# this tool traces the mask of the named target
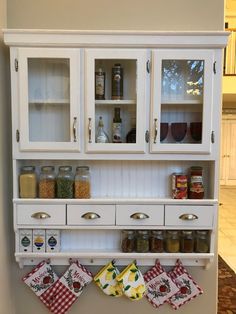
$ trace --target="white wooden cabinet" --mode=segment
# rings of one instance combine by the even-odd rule
[[[21,266],[35,264],[43,258],[50,258],[53,264],[67,264],[70,258],[78,258],[85,264],[103,265],[112,258],[116,258],[118,264],[126,264],[135,258],[140,265],[152,265],[158,257],[166,265],[174,265],[176,258],[181,258],[186,265],[207,265],[217,254],[215,250],[218,207],[218,194],[220,126],[222,49],[226,46],[228,33],[221,32],[121,32],[4,30],[4,42],[10,46],[11,57],[13,152],[13,180],[14,226],[16,237],[16,259]],[[79,164],[90,166],[92,195],[91,199],[20,199],[18,176],[23,165],[34,165],[38,173],[41,166],[52,164],[58,172],[59,165],[71,165],[74,171]],[[121,233],[122,229],[165,230],[174,229],[209,230],[210,248],[208,253],[124,253],[121,249]],[[196,165],[203,167],[205,196],[203,200],[173,200],[171,194],[171,173],[176,172],[188,173],[189,168]],[[56,253],[20,252],[20,229],[59,229],[61,233],[61,251]],[[120,107],[122,122],[122,143],[96,143],[96,130],[99,116],[103,117],[106,132],[110,137],[113,114],[116,107]],[[124,71],[124,94],[122,100],[113,100],[111,96],[111,70],[114,63],[122,64]],[[106,73],[105,100],[95,100],[95,72],[100,66]],[[133,126],[137,130],[135,143],[126,143],[126,135]],[[184,125],[184,137],[175,139],[182,131]],[[163,139],[163,133],[166,126],[168,132]]]

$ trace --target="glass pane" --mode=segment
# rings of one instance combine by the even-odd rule
[[[161,143],[202,143],[202,121],[203,105],[204,83],[204,60],[162,60],[162,79],[161,102],[161,114],[160,137]]]
[[[69,59],[55,58],[28,58],[28,88],[29,110],[29,137],[30,141],[57,142],[70,142],[70,76]]]
[[[95,59],[95,89],[94,93],[95,113],[95,126],[96,128],[95,143],[136,143],[136,125],[137,103],[136,84],[137,86],[137,60],[123,59]]]

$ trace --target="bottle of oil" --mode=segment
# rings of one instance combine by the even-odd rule
[[[122,141],[122,121],[120,115],[120,108],[115,108],[114,116],[113,120],[112,135],[112,142],[115,143],[121,143]]]
[[[123,69],[119,63],[116,63],[112,69],[112,99],[115,100],[119,100],[123,99]]]
[[[104,130],[104,125],[102,117],[100,115],[99,119],[97,132],[96,137],[96,143],[109,143],[109,139],[108,136]]]
[[[99,68],[97,72],[95,72],[95,99],[100,100],[105,99],[105,72],[102,71],[102,68]]]

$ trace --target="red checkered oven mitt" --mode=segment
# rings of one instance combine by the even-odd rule
[[[144,278],[146,286],[146,293],[145,295],[149,302],[156,308],[160,307],[163,304],[168,301],[168,299],[174,295],[179,289],[165,271],[158,260],[157,260],[155,265],[149,270],[144,274]]]
[[[33,291],[40,299],[40,300],[44,302],[43,297],[44,293],[56,283],[58,279],[58,277],[56,274],[53,270],[50,264],[45,261],[43,261],[37,265],[33,270],[24,277],[22,279]]]
[[[41,298],[44,303],[52,313],[57,314],[63,314],[67,313],[70,308],[80,295],[86,286],[91,282],[93,278],[92,273],[88,271],[85,267],[77,262],[73,262],[60,279],[52,286],[44,292]]]
[[[178,308],[183,305],[187,302],[193,299],[199,295],[203,293],[203,291],[197,284],[189,274],[185,268],[183,266],[180,260],[177,260],[174,269],[168,273],[179,289],[179,291],[173,296],[169,299],[170,306],[171,305],[174,309],[178,309]]]

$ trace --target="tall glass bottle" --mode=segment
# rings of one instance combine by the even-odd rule
[[[95,72],[95,99],[100,100],[105,99],[105,72],[102,71],[102,68],[99,68],[97,72]]]
[[[122,120],[120,116],[120,108],[115,108],[114,116],[113,120],[112,135],[112,142],[115,143],[121,143],[122,141],[122,137],[121,139],[122,133]]]
[[[96,137],[96,143],[109,143],[109,139],[108,136],[104,130],[104,125],[102,117],[100,115],[99,120],[98,127]]]

